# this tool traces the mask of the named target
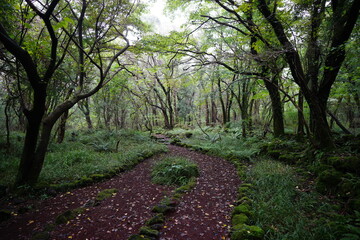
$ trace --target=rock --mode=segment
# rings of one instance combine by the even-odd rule
[[[237,206],[233,209],[233,213],[232,213],[233,215],[240,214],[244,214],[249,217],[252,215],[252,211],[251,213],[249,205],[243,203],[238,206]]]
[[[242,214],[237,214],[232,217],[232,225],[234,226],[240,224],[244,224],[248,223],[249,219],[245,214],[241,213]]]
[[[262,239],[264,235],[264,231],[259,227],[254,225],[238,224],[233,227],[233,231],[231,235],[231,240],[246,240],[244,239],[253,240],[260,240]]]
[[[164,215],[160,213],[161,214],[158,214],[151,218],[146,222],[146,225],[151,226],[155,224],[161,224],[165,222]]]
[[[176,211],[175,210],[175,208],[170,206],[168,206],[164,204],[161,204],[154,206],[152,210],[152,212],[158,213],[162,213],[164,214],[172,212]]]
[[[145,226],[146,227],[141,227],[139,232],[140,236],[143,235],[147,237],[153,237],[157,238],[159,235],[159,231],[153,229],[149,227]]]
[[[73,219],[79,214],[83,213],[86,210],[83,208],[79,208],[75,209],[66,211],[58,216],[56,218],[55,222],[57,225],[66,223],[71,220]]]
[[[137,234],[135,235],[130,236],[128,240],[150,240],[152,239],[144,236],[138,235]]]

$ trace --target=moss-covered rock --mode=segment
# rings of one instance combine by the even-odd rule
[[[86,210],[83,208],[76,208],[78,209],[68,210],[56,217],[55,222],[57,225],[66,223],[71,220],[75,218],[78,215],[84,212]]]
[[[167,205],[165,204],[159,204],[155,206],[154,206],[152,210],[152,212],[157,213],[168,214],[166,213],[174,212],[175,210],[175,208]]]
[[[340,182],[343,175],[342,173],[338,171],[333,168],[330,168],[320,173],[317,180],[316,184],[316,188],[318,191],[322,193],[331,192],[335,191]]]
[[[360,177],[357,177],[351,174],[346,174],[342,179],[342,180],[339,185],[338,190],[339,195],[346,198],[352,198],[358,196],[360,196]]]
[[[242,197],[238,200],[237,201],[237,205],[244,204],[251,205],[252,204],[252,200],[248,197]]]
[[[330,165],[332,165],[335,169],[343,172],[347,172],[354,173],[358,175],[360,175],[360,157],[358,156],[333,156],[324,160],[324,163]]]
[[[242,186],[241,185],[238,189],[238,195],[240,198],[243,197],[248,196],[251,191],[251,188]]]
[[[33,235],[31,239],[32,240],[46,240],[50,239],[50,233],[46,231],[42,232],[40,232]]]
[[[108,176],[105,174],[93,174],[89,176],[91,177],[90,178],[94,180],[95,181],[99,181],[104,179]]]
[[[0,210],[0,222],[6,221],[7,220],[11,218],[11,212],[7,210]]]
[[[249,222],[249,220],[248,216],[242,213],[241,214],[237,214],[233,215],[232,220],[232,225],[234,226],[240,224],[245,224]]]
[[[152,239],[147,237],[143,235],[136,234],[131,236],[130,236],[128,240],[152,240]]]
[[[162,214],[158,214],[154,216],[147,221],[146,220],[146,225],[150,226],[152,225],[159,224],[163,224],[165,222],[164,215]]]
[[[159,236],[159,231],[158,231],[147,226],[143,227],[141,227],[139,233],[141,235],[143,235],[149,237],[155,237],[155,238]]]
[[[100,191],[97,195],[95,199],[95,202],[100,202],[104,200],[113,196],[118,190],[114,188],[115,189],[107,189]]]
[[[260,240],[262,239],[264,235],[264,232],[260,227],[253,225],[239,224],[234,226],[231,235],[231,240]]]
[[[244,214],[248,216],[249,218],[252,214],[252,212],[250,210],[250,206],[246,204],[242,203],[244,204],[241,204],[237,206],[233,209],[232,215],[240,214]]]

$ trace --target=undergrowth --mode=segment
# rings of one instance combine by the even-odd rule
[[[186,130],[176,129],[166,132],[169,136],[181,138],[181,142],[190,145],[195,148],[200,147],[206,151],[210,154],[226,158],[230,156],[234,158],[245,160],[250,160],[255,157],[260,153],[264,140],[256,136],[252,136],[245,138],[247,139],[241,137],[241,131],[236,128],[230,130],[224,131],[220,128],[210,128],[208,127],[201,130],[199,128],[192,130]]]
[[[315,240],[320,239],[327,240],[338,239],[337,233],[339,229],[335,227],[335,223],[333,217],[336,218],[336,207],[333,205],[322,196],[313,191],[304,190],[300,180],[293,168],[282,163],[269,160],[263,160],[255,163],[253,167],[247,174],[247,178],[254,186],[255,191],[250,198],[253,200],[254,214],[254,219],[256,219],[256,224],[262,227],[266,232],[265,239],[277,240],[278,239],[298,239]]]
[[[83,132],[69,133],[64,142],[60,144],[54,143],[50,143],[39,181],[40,184],[59,184],[74,181],[84,176],[88,176],[92,174],[98,174],[105,173],[115,168],[126,168],[128,166],[133,166],[140,158],[144,158],[154,154],[154,153],[166,151],[166,147],[151,140],[149,136],[140,132],[128,130],[114,131],[101,130],[97,131],[87,131]],[[10,152],[0,151],[0,185],[6,186],[10,186],[14,183],[18,167],[22,144],[23,135],[16,133],[12,138]]]
[[[198,168],[196,164],[183,157],[166,157],[154,165],[151,173],[152,181],[157,184],[168,185],[173,185],[180,186],[185,185],[193,178],[199,176]]]

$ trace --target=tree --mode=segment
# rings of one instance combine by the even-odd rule
[[[285,53],[285,58],[291,71],[294,81],[298,84],[308,103],[311,113],[311,125],[316,142],[318,142],[320,148],[330,148],[334,147],[329,126],[326,117],[327,103],[331,88],[335,81],[345,56],[345,45],[351,34],[359,15],[360,4],[356,0],[332,1],[328,4],[326,0],[319,0],[307,3],[305,6],[298,6],[304,16],[306,12],[309,16],[306,20],[306,24],[311,27],[307,31],[307,48],[305,56],[302,59],[299,51],[288,37],[288,32],[292,30],[285,27],[280,15],[282,11],[278,10],[276,3],[271,5],[262,0],[257,0],[257,7],[263,16],[269,23]],[[326,31],[322,30],[320,26],[326,26]],[[326,44],[330,38],[330,44]],[[328,15],[324,13],[328,10]]]
[[[5,49],[20,63],[31,89],[31,103],[22,103],[23,111],[27,120],[26,134],[18,173],[16,181],[16,185],[28,184],[32,185],[36,183],[42,168],[50,138],[52,128],[59,118],[78,102],[91,96],[97,92],[118,72],[122,69],[121,65],[115,73],[110,71],[117,58],[128,49],[129,43],[124,33],[131,22],[129,18],[136,9],[135,4],[125,1],[106,2],[94,0],[90,1],[84,0],[76,2],[70,1],[61,2],[57,0],[47,2],[26,0],[18,3],[19,7],[11,9],[20,16],[17,23],[20,27],[19,32],[11,26],[12,16],[7,14],[0,24],[0,41]],[[74,87],[74,92],[69,98],[55,107],[50,113],[47,108],[49,84],[62,81],[53,77],[65,60],[75,64],[77,71],[77,77],[73,79]],[[96,72],[97,82],[86,77],[87,71]],[[85,88],[86,85],[94,87]],[[120,24],[127,21],[127,24]]]

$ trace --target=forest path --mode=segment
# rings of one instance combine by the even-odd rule
[[[34,210],[13,217],[9,220],[0,224],[0,239],[30,239],[35,233],[43,231],[48,226],[54,223],[55,217],[69,209],[75,209],[85,205],[86,211],[80,214],[74,219],[56,226],[54,230],[50,232],[50,239],[115,239],[126,240],[129,236],[138,232],[140,227],[144,225],[145,221],[155,214],[150,211],[164,196],[169,195],[172,189],[168,187],[152,184],[150,180],[150,172],[152,164],[165,156],[172,155],[187,157],[198,164],[200,173],[196,186],[183,196],[175,211],[167,217],[164,227],[160,232],[160,240],[180,240],[184,239],[195,240],[228,239],[230,220],[232,205],[236,199],[238,185],[240,184],[235,167],[226,160],[198,153],[182,147],[170,145],[168,153],[152,157],[139,164],[133,169],[108,180],[86,187],[73,190],[69,192],[60,194],[53,198],[34,204]],[[111,197],[103,201],[97,206],[86,206],[86,203],[95,198],[99,191],[111,188],[115,188],[119,191]]]

